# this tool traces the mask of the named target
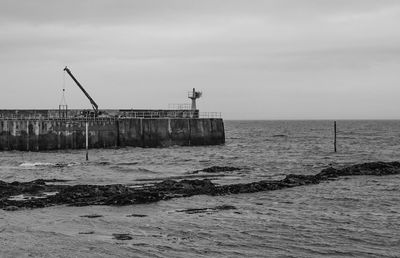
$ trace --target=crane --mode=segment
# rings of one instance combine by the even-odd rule
[[[64,69],[78,86],[85,95],[89,100],[92,106],[96,117],[99,113],[98,106],[95,101],[94,101],[83,87],[79,82],[73,75],[69,68],[66,66]]]

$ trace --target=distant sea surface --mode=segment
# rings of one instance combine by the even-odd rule
[[[36,210],[0,211],[0,257],[244,257],[400,257],[400,175],[379,177],[369,176],[349,177],[314,185],[274,191],[214,197],[208,196],[198,196],[176,199],[150,204],[118,207],[102,206],[78,207],[58,206]],[[142,185],[166,179],[209,178],[219,184],[229,184],[271,179],[281,179],[288,174],[315,174],[328,166],[341,167],[358,163],[377,161],[400,161],[400,121],[337,121],[337,153],[333,153],[333,121],[225,121],[226,144],[219,146],[152,148],[132,148],[89,150],[89,161],[85,162],[85,150],[77,150],[46,152],[0,152],[0,181],[29,181],[37,179],[66,179],[68,184],[123,184]],[[192,174],[191,172],[211,166],[230,166],[241,167],[239,171],[209,174],[205,173]],[[134,239],[123,241],[112,238],[115,233],[130,234]],[[237,209],[222,210],[213,209],[222,205],[231,205]],[[195,213],[182,212],[186,209],[203,209]],[[97,218],[80,217],[91,214],[102,215]]]

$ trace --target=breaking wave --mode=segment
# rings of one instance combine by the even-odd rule
[[[78,163],[59,163],[41,162],[26,162],[21,164],[20,163],[19,167],[25,167],[29,168],[30,167],[68,167],[76,165]]]

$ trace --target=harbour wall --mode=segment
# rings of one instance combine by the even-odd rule
[[[187,110],[167,109],[169,110],[161,109],[101,109],[99,117],[106,117],[143,118],[199,118],[199,110]],[[28,118],[26,119],[38,118],[42,119],[47,118],[82,118],[94,113],[93,110],[71,109],[4,109],[0,109],[0,119],[7,118]]]
[[[23,118],[0,118],[0,119],[0,150],[40,151],[64,149],[78,149],[85,148],[86,136],[86,123],[88,123],[88,130],[89,148],[107,148],[131,146],[136,147],[166,147],[174,145],[189,146],[212,145],[225,144],[224,124],[222,119],[218,118],[122,118],[118,117],[100,118],[70,118],[66,119],[56,118],[35,118],[31,119]]]

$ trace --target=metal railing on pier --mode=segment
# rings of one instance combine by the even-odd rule
[[[125,112],[119,115],[120,118],[197,118],[199,113],[198,111],[184,110],[169,110],[167,111],[137,111]]]
[[[200,112],[199,114],[199,118],[222,118],[222,113],[220,112]]]
[[[96,117],[92,116],[85,117],[81,116],[66,116],[61,117],[56,115],[46,116],[41,115],[37,116],[29,115],[30,116],[20,115],[16,115],[0,116],[0,120],[41,120],[64,121],[70,120],[78,122],[93,121],[114,121],[118,119],[143,118],[160,118],[158,119],[167,118],[181,119],[194,118],[222,118],[221,112],[204,112],[192,111],[188,110],[184,111],[168,112],[169,113],[161,112],[130,112],[123,115],[113,116],[100,116]]]
[[[48,116],[2,116],[4,117],[0,117],[0,121],[3,120],[13,120],[18,121],[25,120],[30,121],[34,120],[43,121],[74,121],[78,122],[95,121],[114,121],[118,119],[118,117],[111,116],[107,117],[68,117]]]
[[[168,105],[168,109],[173,110],[190,110],[191,108],[191,104],[183,103],[185,104],[170,104]]]

